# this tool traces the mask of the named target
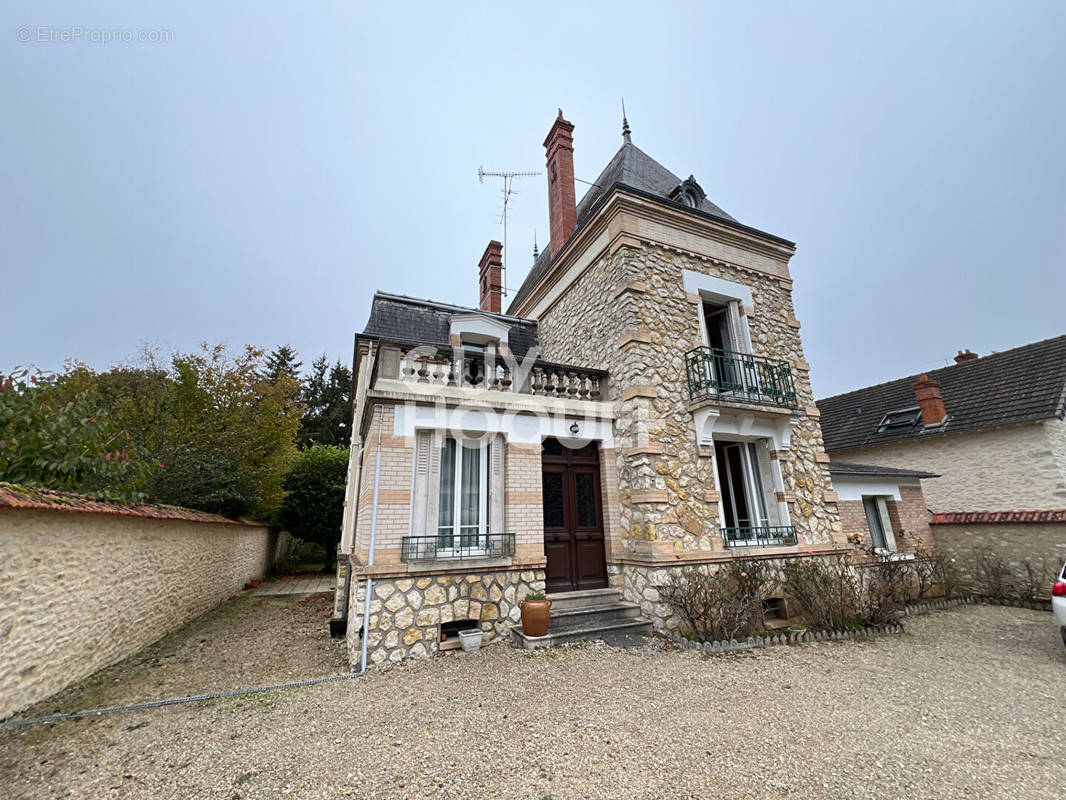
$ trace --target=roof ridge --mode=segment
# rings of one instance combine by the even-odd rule
[[[907,375],[883,381],[815,400],[816,404],[837,399],[902,381],[912,379],[916,380],[920,375],[925,374],[935,380],[934,376],[959,367],[971,367],[976,364],[1012,354],[1017,351],[1059,340],[1066,340],[1066,333],[1013,347],[1007,350],[990,352],[986,355],[970,360],[947,365],[931,370],[923,370],[912,375]]]

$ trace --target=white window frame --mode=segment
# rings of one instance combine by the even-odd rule
[[[741,478],[745,501],[750,516],[748,528],[762,528],[771,527],[773,523],[770,517],[766,486],[755,449],[758,445],[753,441],[720,441],[726,449],[733,446],[739,447],[742,476],[733,476],[727,457],[725,462],[726,472],[724,480],[720,485],[729,492],[737,527],[745,527],[740,525],[740,519],[736,517],[737,505],[736,501],[737,495],[733,477]]]
[[[871,543],[876,551],[882,551],[887,554],[897,553],[898,548],[893,527],[887,506],[887,497],[883,495],[863,495],[862,499],[868,527],[870,527],[869,510],[866,504],[866,500],[872,500],[877,511],[879,524],[884,538],[884,547],[879,547],[874,539],[872,526],[870,529]]]
[[[488,513],[489,442],[487,438],[476,439],[476,447],[470,447],[465,439],[448,434],[443,437],[441,447],[441,474],[443,478],[443,452],[448,440],[455,442],[456,454],[453,470],[453,494],[451,536],[452,548],[439,548],[439,541],[447,535],[443,533],[439,515],[440,489],[439,485],[433,490],[438,492],[438,517],[436,531],[438,546],[436,550],[438,557],[475,556],[488,552],[484,547],[462,548],[463,527],[470,527],[461,525],[462,513],[462,467],[464,450],[476,450],[478,454],[478,519],[476,535],[479,543],[484,542],[487,531]],[[460,548],[456,550],[455,545],[457,538],[460,543]]]

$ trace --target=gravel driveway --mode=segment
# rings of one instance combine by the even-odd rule
[[[907,621],[908,634],[865,642],[825,643],[722,656],[679,651],[664,643],[624,650],[593,643],[533,654],[493,645],[476,654],[449,653],[432,661],[414,662],[339,683],[33,728],[0,731],[0,783],[10,797],[163,798],[373,797],[660,798],[1049,798],[1057,796],[1066,767],[1066,740],[1058,714],[1066,703],[1066,650],[1046,613],[1000,607],[968,606]]]

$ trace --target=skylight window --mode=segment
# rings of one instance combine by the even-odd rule
[[[876,431],[879,433],[913,427],[918,421],[920,417],[920,410],[917,406],[912,408],[888,412],[881,421]]]

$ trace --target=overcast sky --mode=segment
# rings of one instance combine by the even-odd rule
[[[81,3],[7,2],[0,11],[0,368],[30,363],[55,370],[70,356],[102,369],[148,343],[188,350],[201,341],[295,346],[308,364],[319,352],[347,361],[376,289],[476,306],[476,264],[488,239],[500,237],[498,183],[478,184],[476,169],[544,170],[543,140],[559,106],[574,124],[576,175],[591,182],[620,145],[620,97],[624,96],[635,143],[681,177],[693,173],[711,199],[742,222],[797,242],[794,298],[817,396],[823,396],[947,364],[959,347],[987,353],[1066,332],[1066,46],[1066,2],[941,3],[564,3],[556,4],[191,2],[160,4],[139,1],[86,11]],[[542,245],[549,238],[545,176],[520,182],[510,223],[509,285],[517,287],[531,262],[534,228]]]

